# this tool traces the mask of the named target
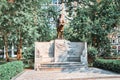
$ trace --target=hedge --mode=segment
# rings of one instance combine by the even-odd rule
[[[23,62],[21,61],[12,61],[14,62],[9,62],[5,64],[1,65],[0,66],[0,80],[11,80],[12,76],[13,77],[22,71],[23,71]]]
[[[120,73],[120,60],[112,60],[108,59],[110,60],[104,59],[96,59],[94,63],[93,64],[94,67],[101,68],[107,70],[109,70],[115,72]]]

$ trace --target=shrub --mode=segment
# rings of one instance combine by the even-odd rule
[[[97,49],[91,46],[89,46],[88,49],[88,60],[89,66],[93,66],[93,63],[94,61],[97,57],[98,52]]]
[[[34,59],[24,59],[22,60],[24,64],[24,68],[25,68],[29,69],[27,68],[32,69],[34,68]]]
[[[89,46],[91,47],[88,47],[88,56],[94,59],[95,59],[98,53],[97,49],[93,47]]]
[[[0,66],[0,80],[9,80],[17,74],[21,72],[22,70],[23,72],[23,62],[21,61],[12,61],[14,62],[9,62],[5,64],[1,65]]]
[[[93,64],[94,67],[96,67],[108,70],[120,73],[120,60],[114,60],[100,59],[96,59],[94,63]]]

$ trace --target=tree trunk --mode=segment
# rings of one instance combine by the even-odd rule
[[[22,57],[22,35],[20,33],[20,38],[17,51],[17,60],[20,60]]]
[[[5,48],[6,61],[9,62],[9,58],[8,51],[8,43],[7,38],[7,34],[4,34],[3,37]]]

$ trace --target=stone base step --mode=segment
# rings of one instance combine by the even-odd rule
[[[41,63],[41,67],[63,67],[76,66],[85,66],[79,62],[52,62],[50,63]]]
[[[38,70],[43,71],[62,71],[64,69],[62,68],[52,68],[44,67],[43,69],[43,67]]]
[[[70,70],[68,71],[73,70],[79,69],[78,70],[81,68],[82,69],[83,68],[87,68],[84,66],[78,66],[74,67],[42,67],[37,69],[36,71],[65,71],[68,70],[66,71]]]
[[[85,64],[83,64],[79,62],[51,62],[49,63],[41,63],[39,67],[38,66],[37,70],[49,70],[47,71],[52,70],[58,70],[69,69],[80,68],[85,67]]]
[[[73,67],[78,67],[85,66],[83,64],[76,62],[74,62],[70,63],[72,62],[67,62],[63,63],[59,62],[60,63],[43,63],[41,64],[41,68],[66,68],[70,67],[68,68]]]

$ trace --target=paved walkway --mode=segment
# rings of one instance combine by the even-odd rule
[[[86,69],[84,68],[78,69],[80,68],[77,68],[73,69],[65,69],[61,71],[60,70],[52,71],[38,71],[30,70],[26,70],[20,75],[18,75],[11,80],[120,80],[120,74],[112,73],[114,72],[106,71],[101,69],[95,68],[90,68]]]

